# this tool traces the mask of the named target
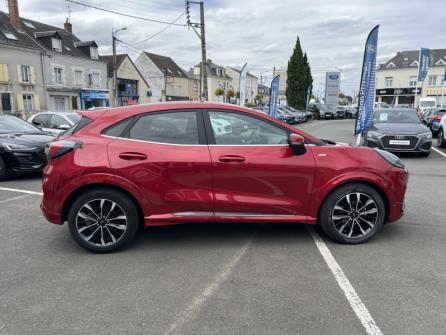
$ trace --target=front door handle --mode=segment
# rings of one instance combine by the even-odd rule
[[[234,155],[223,155],[225,156],[220,156],[219,159],[220,162],[228,163],[231,162],[243,162],[245,161],[245,157]]]
[[[119,154],[119,157],[124,160],[143,160],[147,159],[147,155],[142,153],[132,152],[125,152]]]

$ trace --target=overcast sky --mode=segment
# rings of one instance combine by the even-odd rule
[[[369,32],[376,24],[380,24],[378,52],[378,61],[385,61],[400,50],[414,50],[421,47],[446,48],[445,34],[446,30],[446,0],[341,0],[335,1],[309,0],[236,0],[230,1],[205,0],[206,37],[208,44],[207,57],[220,65],[242,66],[246,61],[251,72],[265,76],[270,81],[273,67],[285,67],[291,54],[297,35],[301,40],[302,46],[308,55],[314,78],[314,93],[323,91],[326,71],[342,69],[341,90],[349,94],[358,89],[365,40]],[[129,18],[107,13],[70,3],[73,32],[82,40],[94,39],[99,45],[101,54],[111,54],[111,30],[127,26],[127,30],[119,33],[119,39],[130,44],[138,42],[163,29],[166,25]],[[137,49],[123,46],[118,46],[118,52],[127,52],[134,58],[141,49],[171,57],[186,70],[201,60],[200,41],[193,31],[181,26],[172,26],[156,37],[146,42],[135,45]],[[184,12],[184,0],[77,0],[85,3],[112,10],[153,19],[171,22]],[[49,24],[62,27],[68,13],[66,0],[19,0],[20,16]],[[199,5],[191,5],[192,21],[199,21]],[[6,1],[0,1],[0,10],[7,11]],[[182,16],[177,23],[185,23],[186,18]]]

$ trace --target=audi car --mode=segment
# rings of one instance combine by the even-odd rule
[[[46,161],[45,146],[54,139],[54,136],[46,133],[29,123],[14,116],[0,115],[0,180],[4,180],[15,174],[31,172],[42,171]]]
[[[70,234],[79,245],[91,251],[100,253],[113,251],[129,243],[141,227],[170,225],[191,222],[248,223],[295,223],[318,224],[329,237],[338,242],[349,244],[365,242],[374,236],[386,223],[398,220],[403,214],[408,172],[398,157],[380,149],[330,144],[267,115],[240,106],[216,103],[177,102],[171,103],[129,106],[81,113],[81,121],[49,145],[47,151],[48,161],[42,181],[43,195],[41,208],[47,220],[58,225],[67,222]],[[216,129],[228,122],[231,126],[222,131]]]
[[[374,122],[372,127],[365,133],[364,142],[365,146],[373,148],[378,148],[392,152],[403,152],[418,153],[423,156],[429,156],[432,145],[432,134],[429,128],[425,126],[419,117],[416,110],[412,109],[382,108],[384,109],[375,109]]]

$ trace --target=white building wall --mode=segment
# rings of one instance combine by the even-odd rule
[[[149,85],[152,93],[151,102],[161,102],[163,98],[164,84],[164,76],[160,69],[152,62],[148,56],[143,53],[141,53],[136,60],[135,64]]]

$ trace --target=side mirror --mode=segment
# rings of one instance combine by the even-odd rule
[[[69,125],[65,124],[58,126],[57,128],[61,130],[67,130],[71,127]]]
[[[43,124],[41,122],[37,121],[32,121],[32,124],[37,127],[40,128],[42,128]]]
[[[306,151],[305,145],[305,141],[304,137],[298,134],[294,133],[290,133],[288,141],[290,147],[293,151],[295,155],[301,155],[305,153]]]

